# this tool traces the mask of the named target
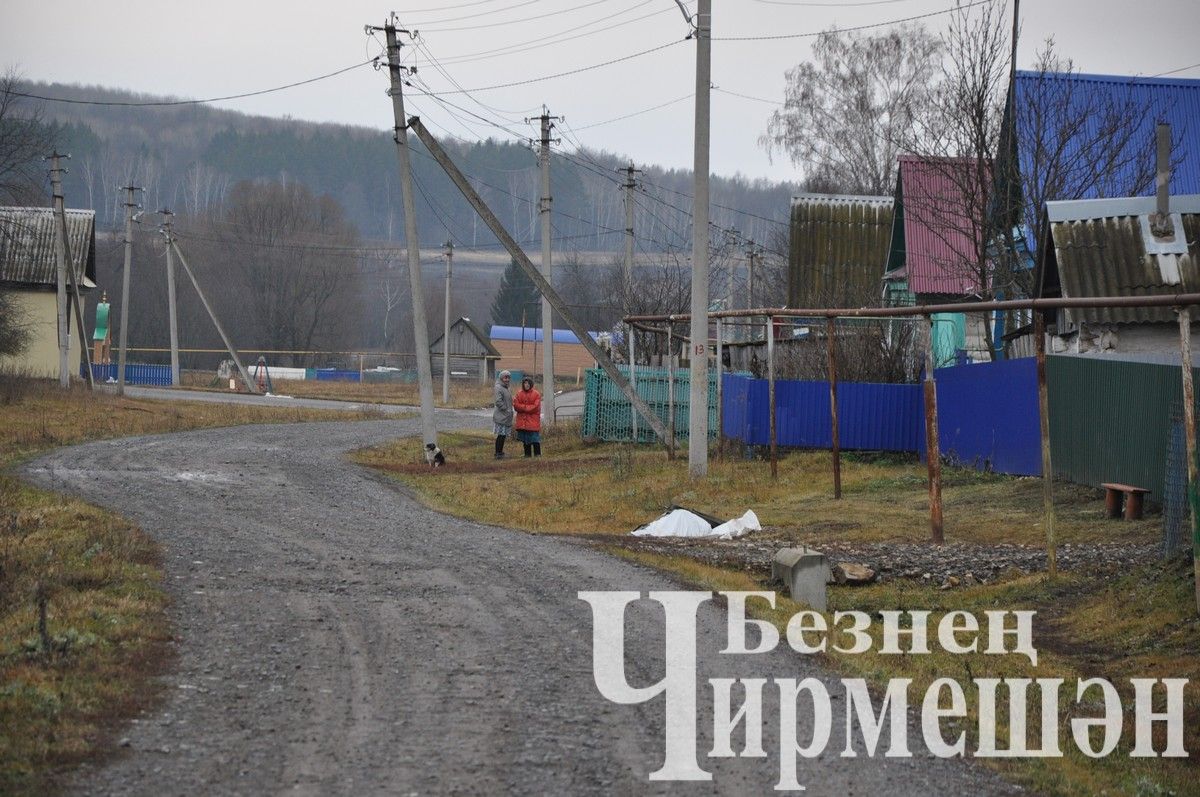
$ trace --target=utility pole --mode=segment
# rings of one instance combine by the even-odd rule
[[[166,270],[168,291],[170,344],[171,384],[175,386],[180,386],[180,374],[177,311],[177,300],[173,254],[173,248],[168,244],[166,251]],[[169,243],[171,239],[171,230],[173,214],[168,208],[158,211],[163,217],[162,226]]]
[[[202,304],[216,328],[248,391],[253,394],[258,394],[258,389],[225,331],[203,291],[195,275],[190,268],[176,241],[172,236],[169,228],[162,228],[162,232],[169,248],[174,250],[179,259],[181,265],[192,284]]]
[[[474,209],[481,219],[538,289],[551,303],[569,329],[576,334],[581,343],[622,393],[626,396],[669,450],[673,444],[667,428],[641,397],[631,387],[629,381],[619,371],[610,357],[575,319],[566,304],[488,207],[464,175],[458,169],[438,142],[416,116],[408,120],[414,132]]]
[[[60,165],[60,159],[70,155],[62,155],[55,151],[49,157],[51,164],[50,176],[52,185],[53,211],[56,218],[56,261],[58,300],[58,323],[60,362],[60,387],[70,387],[69,347],[70,343],[70,320],[67,305],[73,305],[81,351],[86,365],[86,377],[89,390],[94,389],[94,378],[92,373],[90,355],[86,345],[82,309],[82,301],[76,273],[72,262],[65,213],[65,201],[61,184],[61,174],[66,171]],[[69,299],[66,290],[69,281],[72,294]]]
[[[625,308],[627,314],[631,308],[633,286],[634,234],[634,219],[633,192],[636,187],[635,174],[642,173],[631,162],[627,168],[620,170],[626,173],[626,181],[622,187],[623,191],[625,218],[625,249],[623,281]]]
[[[542,252],[540,270],[548,284],[553,284],[551,229],[550,153],[552,122],[562,118],[551,116],[545,106],[540,118],[541,144],[539,156],[541,176],[541,202],[540,211]],[[542,329],[543,333],[543,389],[542,406],[545,426],[552,426],[555,418],[553,312],[549,299],[543,294],[541,300]]]
[[[446,261],[444,299],[443,364],[442,403],[448,405],[450,398],[449,388],[450,368],[449,341],[450,322],[452,264],[454,246],[452,241],[448,240],[444,244]]]
[[[748,242],[746,252],[748,264],[747,303],[747,309],[755,308],[755,296],[754,292],[755,278],[755,263],[759,253],[753,240]]]
[[[132,185],[122,187],[126,191],[125,214],[124,260],[122,282],[121,307],[117,385],[117,394],[123,396],[125,392],[125,381],[129,308],[130,278],[132,254],[132,232],[136,209],[140,207],[135,200],[135,192],[143,189]]]
[[[410,295],[420,397],[423,443],[437,443],[437,433],[434,415],[432,377],[420,265],[419,243],[412,188],[412,178],[403,95],[402,67],[400,63],[398,33],[411,34],[409,30],[396,28],[394,11],[382,28],[367,25],[367,34],[383,29],[386,39],[390,85],[389,94],[392,100],[394,119],[394,134],[401,182],[410,287]]]
[[[689,472],[692,478],[706,478],[708,461],[708,378],[707,343],[708,339],[709,229],[710,214],[709,199],[709,179],[711,40],[711,0],[698,0],[695,22],[695,36],[697,43],[695,101],[693,266],[690,308],[690,340]]]

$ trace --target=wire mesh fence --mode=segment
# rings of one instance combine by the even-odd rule
[[[639,415],[635,442],[631,403],[601,368],[587,370],[582,434],[585,438],[611,442],[653,443],[657,438],[646,420]],[[673,415],[674,434],[677,439],[686,439],[688,435],[690,408],[690,370],[637,367],[634,372],[638,395],[645,401],[666,426],[671,427]],[[717,416],[716,373],[710,370],[708,392],[709,412],[708,433],[711,440],[717,437]],[[629,366],[617,366],[626,379],[630,377]]]
[[[1182,404],[1176,401],[1171,408],[1170,421],[1170,433],[1167,450],[1163,498],[1163,535],[1162,554],[1166,558],[1181,550],[1191,550],[1190,515],[1187,493],[1188,478],[1186,445],[1182,417]]]

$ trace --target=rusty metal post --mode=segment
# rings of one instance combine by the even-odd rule
[[[836,348],[836,327],[834,318],[828,318],[827,323],[827,332],[828,377],[830,396],[832,460],[834,491],[835,500],[841,498],[842,491],[841,482],[839,428],[838,412],[837,389]]]
[[[723,459],[724,442],[723,427],[723,339],[723,326],[722,319],[718,318],[715,320],[716,338],[716,359],[717,431],[717,459]]]
[[[931,538],[934,544],[943,544],[944,538],[941,486],[941,470],[936,391],[934,376],[935,363],[934,358],[934,321],[932,316],[927,316],[928,338],[924,386],[924,399],[926,426]]]
[[[675,376],[673,348],[673,325],[668,324],[667,331],[667,351],[666,364],[668,379],[668,414],[667,425],[670,440],[669,455],[673,460],[675,453]]]
[[[1191,520],[1195,587],[1197,610],[1200,611],[1200,528],[1193,498],[1197,487],[1196,437],[1195,418],[1195,400],[1190,345],[1190,336],[1191,314],[1190,307],[1181,307],[1178,314],[1180,340],[1185,439],[1187,454],[1188,493]]]
[[[1034,310],[1034,329],[1036,353],[1036,363],[1040,425],[1041,459],[1043,486],[1043,519],[1046,535],[1047,564],[1049,576],[1057,575],[1057,562],[1053,484],[1049,423],[1048,389],[1047,384],[1045,342],[1046,332],[1043,312]]]
[[[776,408],[775,367],[773,325],[773,320],[772,316],[766,316],[766,346],[768,366],[769,417],[770,421],[770,462],[772,479],[776,479],[778,475],[777,460],[777,431]]]

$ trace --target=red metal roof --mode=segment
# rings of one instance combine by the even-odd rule
[[[896,220],[903,222],[902,239],[893,241],[893,246],[903,245],[903,263],[907,269],[910,291],[917,294],[974,295],[981,291],[977,252],[983,235],[982,222],[986,209],[986,186],[991,178],[991,162],[986,163],[986,177],[973,196],[970,189],[981,181],[974,160],[963,158],[900,156]]]

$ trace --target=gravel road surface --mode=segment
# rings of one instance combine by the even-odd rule
[[[763,714],[765,759],[711,759],[711,690],[699,688],[701,765],[714,773],[710,783],[651,783],[646,776],[663,763],[663,698],[637,706],[612,705],[598,694],[591,672],[591,609],[575,595],[580,590],[668,590],[681,588],[661,574],[599,553],[582,544],[461,521],[424,509],[395,485],[345,461],[345,451],[416,431],[416,420],[374,421],[252,426],[99,442],[54,452],[25,466],[24,475],[38,485],[74,494],[130,517],[164,544],[166,581],[179,643],[164,702],[121,732],[124,746],[112,760],[80,771],[69,791],[92,794],[710,794],[770,793],[778,778],[778,707],[768,687]],[[701,608],[698,629],[699,677],[821,677],[834,695],[833,735],[823,758],[799,764],[809,794],[995,794],[1011,789],[989,772],[966,762],[931,759],[921,748],[919,729],[909,730],[913,759],[841,758],[844,709],[837,684],[812,662],[785,649],[759,656],[723,656],[726,620],[719,605]],[[663,672],[662,616],[643,600],[626,617],[627,674],[635,686],[656,682]],[[443,414],[446,426],[484,425],[479,414]],[[804,698],[798,705],[801,744],[812,735]]]

